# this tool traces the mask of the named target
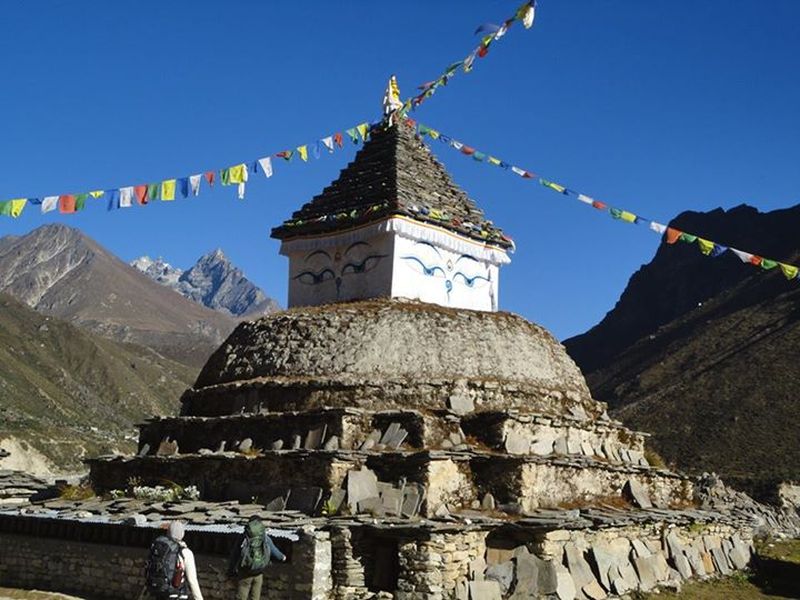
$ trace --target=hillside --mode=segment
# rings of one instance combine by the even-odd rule
[[[239,268],[232,264],[220,248],[204,255],[190,268],[185,271],[172,266],[160,258],[154,260],[147,256],[143,256],[131,262],[131,266],[135,267],[155,281],[206,307],[223,312],[233,317],[254,318],[279,310],[278,302],[267,296],[264,291],[249,280]]]
[[[163,358],[150,349],[130,344],[117,343],[73,326],[61,320],[39,314],[7,295],[0,295],[0,445],[23,447],[27,444],[63,470],[80,469],[82,457],[118,449],[131,451],[133,447],[134,424],[153,414],[175,414],[178,410],[178,397],[195,378],[193,369]]]
[[[653,433],[654,447],[669,460],[689,470],[715,470],[731,482],[754,491],[776,479],[800,478],[800,444],[796,444],[800,423],[800,367],[795,359],[800,336],[800,283],[786,281],[779,272],[765,273],[743,264],[729,253],[714,259],[702,256],[696,248],[680,243],[673,246],[662,244],[653,260],[633,276],[614,309],[599,324],[586,333],[566,341],[565,346],[584,371],[594,396],[609,403],[615,415],[630,425]],[[780,260],[797,261],[800,242],[795,233],[800,225],[800,206],[765,214],[744,205],[726,212],[719,209],[708,213],[683,213],[670,225]]]
[[[45,225],[26,235],[0,239],[0,292],[8,293],[39,312],[61,318],[115,340],[148,346],[167,356],[199,368],[210,354],[235,326],[235,320],[229,316],[202,306],[157,283],[116,257],[76,229],[61,225]]]

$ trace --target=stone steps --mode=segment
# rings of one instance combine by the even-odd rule
[[[294,497],[290,506],[313,515],[325,500],[347,487],[349,472],[367,468],[375,473],[377,481],[399,486],[403,482],[416,484],[425,500],[420,507],[421,514],[428,515],[472,507],[490,493],[498,505],[508,505],[512,511],[525,511],[544,506],[558,506],[564,503],[588,503],[598,499],[626,497],[646,506],[650,502],[663,507],[687,501],[691,496],[692,485],[690,479],[665,471],[630,465],[614,465],[587,457],[561,457],[515,456],[469,451],[370,452],[338,450],[297,450],[266,451],[255,456],[226,452],[165,456],[107,457],[88,461],[93,483],[99,492],[126,488],[131,478],[152,486],[166,481],[198,487],[204,500],[256,500],[267,505],[278,498]]]
[[[139,450],[140,455],[172,453],[175,445],[160,446],[164,440],[176,441],[178,453],[196,453],[202,451],[299,449],[361,449],[388,450],[434,448],[440,449],[487,450],[518,455],[539,455],[588,456],[611,462],[648,466],[644,454],[644,434],[632,431],[611,420],[591,421],[583,415],[563,417],[534,413],[477,412],[460,417],[443,411],[366,411],[348,408],[330,408],[308,411],[238,415],[217,417],[178,417],[154,419],[140,425]]]

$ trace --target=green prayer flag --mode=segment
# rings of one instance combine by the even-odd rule
[[[484,153],[476,151],[473,155],[473,159],[477,161],[482,161],[484,160],[486,156]]]
[[[84,193],[82,194],[77,194],[75,197],[75,211],[79,211],[84,209],[86,200],[90,194]]]
[[[690,243],[694,243],[697,239],[697,236],[687,233],[683,233],[682,232],[679,239],[684,242]]]
[[[773,260],[767,259],[762,259],[760,265],[763,269],[768,270],[775,268],[778,266],[778,262]]]
[[[359,139],[357,131],[354,127],[350,129],[346,130],[346,132],[349,136],[354,144],[358,144]]]
[[[147,184],[147,200],[155,200],[158,198],[158,194],[159,184],[157,183]]]

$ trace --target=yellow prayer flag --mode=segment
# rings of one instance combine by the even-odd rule
[[[96,199],[99,198],[104,195],[104,191],[100,190],[96,190],[94,191],[90,191],[89,194],[92,198]]]
[[[357,130],[361,136],[362,140],[366,140],[366,138],[368,130],[368,123],[362,123],[356,127]]]
[[[490,156],[488,156],[487,159],[488,162],[494,165],[500,165],[501,161],[498,159],[494,157]]]
[[[246,168],[246,164],[240,164],[229,168],[229,175],[228,180],[229,184],[239,183],[243,183],[247,181]]]
[[[703,239],[698,237],[697,240],[698,245],[701,251],[705,255],[709,255],[713,250],[715,245],[714,242]]]
[[[786,278],[791,280],[798,276],[798,267],[782,263],[779,263],[781,270]]]
[[[298,153],[303,161],[307,161],[308,157],[308,153],[306,144],[297,148]]]
[[[27,202],[27,199],[14,199],[10,201],[11,205],[10,214],[13,218],[19,217],[23,210]]]
[[[435,140],[440,138],[440,132],[436,131],[437,130],[430,129],[428,133],[431,138]]]
[[[176,179],[171,179],[169,180],[162,181],[161,186],[161,201],[171,201],[175,199],[175,195]]]
[[[635,223],[637,218],[635,214],[623,210],[620,215],[620,219],[627,222],[631,223]]]

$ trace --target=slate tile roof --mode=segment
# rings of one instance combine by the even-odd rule
[[[484,214],[461,188],[455,185],[447,172],[417,135],[411,125],[402,122],[389,127],[381,125],[373,128],[369,138],[351,163],[343,170],[338,178],[299,210],[293,213],[292,218],[272,230],[272,237],[283,240],[333,232],[381,220],[389,216],[402,215],[423,223],[431,223],[476,240],[503,248],[510,248],[514,244]]]

